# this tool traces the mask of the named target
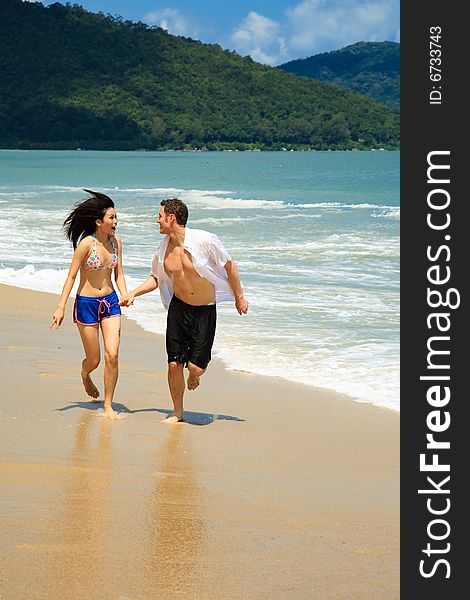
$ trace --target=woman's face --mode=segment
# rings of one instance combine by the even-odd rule
[[[102,220],[96,222],[101,224],[101,228],[102,232],[106,234],[110,234],[114,235],[117,227],[118,221],[116,212],[114,208],[108,208],[105,213]]]

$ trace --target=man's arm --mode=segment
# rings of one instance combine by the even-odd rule
[[[158,288],[158,281],[156,277],[151,274],[144,282],[132,291],[126,296],[122,297],[120,303],[121,306],[129,306],[133,304],[135,298],[137,297],[153,291]]]
[[[244,297],[243,290],[241,284],[237,266],[233,260],[229,260],[224,266],[228,276],[228,280],[234,294],[235,298],[235,306],[239,314],[247,314],[248,310],[249,303]]]

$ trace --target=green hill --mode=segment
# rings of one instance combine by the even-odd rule
[[[400,44],[393,42],[360,42],[336,51],[320,54],[304,59],[294,60],[279,66],[281,70],[299,75],[333,83],[371,97],[388,105],[398,107],[400,100]]]
[[[90,12],[77,5],[54,4],[49,6],[17,0],[0,0],[0,55],[2,59],[2,84],[0,88],[0,147],[7,148],[93,149],[250,148],[270,149],[289,148],[342,149],[397,148],[399,144],[399,111],[335,86],[292,75],[254,62],[217,46],[170,35],[162,29]]]

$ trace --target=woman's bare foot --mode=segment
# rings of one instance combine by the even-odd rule
[[[97,413],[100,417],[101,416],[109,418],[113,420],[121,420],[125,419],[125,416],[121,413],[115,411],[110,407],[105,407],[102,409],[98,409]]]
[[[83,384],[86,392],[93,400],[93,402],[98,402],[97,398],[99,397],[99,391],[98,389],[94,384],[89,374],[85,376],[84,375],[82,370],[81,375]]]
[[[174,423],[183,422],[183,417],[182,415],[180,416],[174,414],[164,419],[162,422],[165,423],[173,424]]]
[[[188,390],[193,390],[197,388],[199,386],[200,382],[200,377],[191,372],[188,374],[187,385]]]

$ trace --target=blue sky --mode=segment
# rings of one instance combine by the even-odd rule
[[[142,21],[150,25],[158,25],[176,35],[182,35],[210,43],[218,43],[223,47],[252,57],[256,61],[271,65],[277,65],[291,60],[337,49],[359,41],[399,41],[400,31],[399,0],[236,0],[225,2],[218,0],[71,0],[92,12],[102,12],[120,16],[132,21]],[[44,5],[52,4],[56,0],[41,0]]]

